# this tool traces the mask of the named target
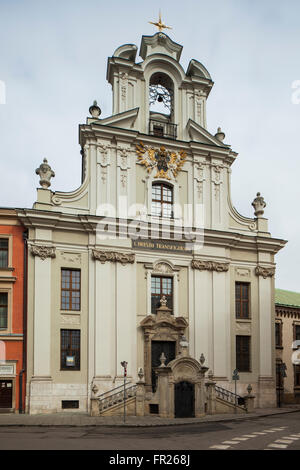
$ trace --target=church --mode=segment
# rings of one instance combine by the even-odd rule
[[[275,255],[285,244],[284,240],[272,238],[264,214],[266,203],[260,193],[253,195],[254,218],[248,218],[239,214],[232,204],[230,193],[231,169],[238,155],[227,142],[220,127],[212,133],[207,129],[206,104],[214,83],[205,65],[193,58],[185,71],[180,63],[182,47],[163,32],[164,26],[160,21],[159,31],[151,36],[142,36],[140,50],[133,44],[120,45],[108,60],[106,79],[112,88],[112,115],[104,118],[96,101],[91,105],[86,123],[79,125],[82,166],[82,181],[80,187],[71,192],[51,191],[51,179],[55,174],[46,158],[36,171],[41,179],[33,209],[18,209],[18,216],[28,231],[27,413],[53,413],[69,408],[90,414],[93,402],[120,392],[123,385],[125,371],[129,398],[131,387],[134,399],[136,383],[143,384],[143,414],[157,413],[163,416],[180,416],[178,401],[190,396],[191,407],[186,416],[199,416],[207,407],[203,384],[207,377],[225,394],[235,393],[240,397],[252,391],[255,407],[276,407],[275,364],[275,314],[274,295]]]

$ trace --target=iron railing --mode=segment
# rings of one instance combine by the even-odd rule
[[[116,404],[124,402],[124,398],[126,400],[129,398],[136,396],[136,392],[137,386],[133,385],[129,382],[125,387],[125,392],[124,389],[124,385],[121,385],[102,394],[98,396],[99,402],[99,411],[101,412],[115,405]]]
[[[177,136],[177,125],[173,123],[167,122],[162,121],[153,119],[149,119],[149,134],[152,135],[160,137],[165,137],[176,140]]]
[[[226,401],[235,405],[235,404],[241,406],[245,407],[245,402],[244,398],[232,392],[221,387],[216,385],[215,388],[217,397],[218,397]]]

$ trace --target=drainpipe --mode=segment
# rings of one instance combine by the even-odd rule
[[[24,263],[23,268],[24,272],[23,291],[23,339],[22,362],[22,369],[19,373],[19,413],[24,413],[23,406],[23,376],[26,371],[27,361],[27,319],[27,291],[28,269],[27,245],[28,235],[28,231],[23,232],[24,248],[24,253],[23,257]],[[26,388],[26,384],[24,381],[24,385]]]

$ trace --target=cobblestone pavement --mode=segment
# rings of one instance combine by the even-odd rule
[[[84,413],[68,412],[49,414],[39,414],[35,415],[21,414],[0,414],[0,426],[94,426],[125,426],[130,427],[143,426],[170,426],[183,425],[211,422],[223,422],[235,420],[250,420],[265,416],[286,414],[296,411],[300,411],[300,405],[290,405],[282,408],[260,409],[256,409],[254,413],[248,414],[227,414],[207,415],[202,418],[177,418],[173,419],[161,418],[157,416],[149,416],[143,417],[127,416],[124,424],[123,416],[101,417],[91,417]]]
[[[191,422],[183,426],[175,424],[171,426],[124,427],[120,426],[72,426],[64,425],[43,427],[37,426],[1,426],[0,431],[0,450],[102,450],[111,451],[112,455],[121,455],[132,451],[132,455],[136,455],[134,451],[153,451],[158,454],[173,450],[186,454],[193,450],[212,450],[216,452],[223,451],[227,454],[227,450],[300,450],[300,417],[299,412],[291,412],[254,417],[250,419],[239,419],[228,421],[215,421]]]

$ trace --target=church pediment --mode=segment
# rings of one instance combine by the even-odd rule
[[[191,140],[199,142],[205,144],[214,145],[220,147],[229,147],[231,146],[225,144],[219,140],[200,125],[191,119],[190,118],[187,124],[187,130]]]
[[[192,59],[189,64],[186,74],[188,76],[194,76],[204,78],[210,80],[211,80],[211,76],[210,75],[206,68],[198,61],[194,59]]]
[[[140,326],[149,332],[151,329],[153,333],[154,332],[161,329],[167,329],[175,331],[184,330],[188,325],[187,321],[182,317],[175,317],[169,313],[161,313],[160,309],[158,309],[158,315],[148,315],[140,324]]]
[[[135,108],[121,113],[119,113],[95,122],[93,123],[95,124],[100,123],[98,124],[123,128],[128,129],[133,127],[136,120],[139,112],[139,108]]]

